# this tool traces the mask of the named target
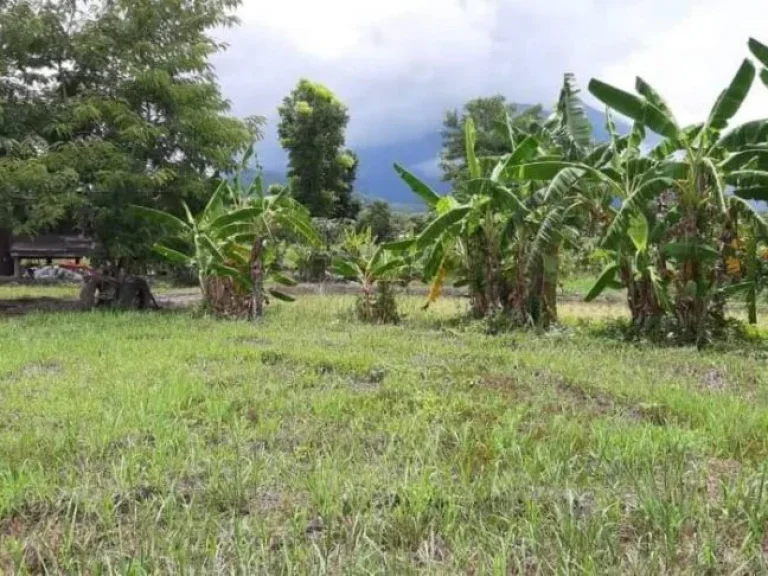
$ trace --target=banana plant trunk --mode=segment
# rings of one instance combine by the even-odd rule
[[[718,276],[717,265],[711,266],[697,254],[693,253],[683,259],[680,276],[677,282],[677,292],[675,302],[675,314],[682,338],[687,341],[698,341],[706,326],[709,317],[724,317],[724,302],[713,301],[711,290],[705,288],[710,284],[720,285],[721,280]],[[709,218],[705,208],[699,206],[708,193],[707,180],[704,174],[698,174],[695,183],[696,188],[694,196],[695,202],[690,199],[681,198],[683,213],[680,226],[680,238],[686,245],[711,241],[712,224],[716,219]]]
[[[627,287],[627,300],[630,311],[632,323],[635,327],[646,330],[658,325],[663,315],[663,310],[659,303],[655,293],[651,279],[646,275],[639,278],[634,278],[632,267],[625,263],[622,267],[620,272],[623,284]]]
[[[559,275],[559,246],[555,243],[551,248],[543,267],[542,311],[541,324],[545,328],[558,321],[557,298],[557,290]]]
[[[757,269],[758,263],[757,246],[758,242],[757,237],[757,231],[753,231],[749,237],[747,242],[746,265],[746,269],[747,280],[750,284],[746,297],[748,313],[748,322],[751,324],[757,324],[757,290],[758,286]]]
[[[469,282],[469,293],[473,318],[485,318],[489,312],[490,304],[486,287],[487,277],[484,269],[485,257],[482,243],[477,235],[467,238],[468,254],[466,265]]]
[[[264,238],[258,236],[254,242],[251,253],[250,260],[250,271],[252,283],[251,310],[251,320],[256,321],[262,317],[264,313],[264,265],[263,261],[264,243]]]
[[[525,251],[526,247],[523,239],[518,239],[515,260],[515,273],[513,283],[506,303],[507,311],[512,313],[519,324],[523,325],[527,323],[529,315],[528,308],[529,285],[534,285],[536,281],[527,277],[525,271]]]

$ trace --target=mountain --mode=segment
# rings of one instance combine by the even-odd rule
[[[442,145],[439,129],[415,138],[392,143],[355,149],[360,159],[356,189],[360,195],[369,200],[381,199],[402,207],[418,208],[422,205],[409,188],[394,171],[393,164],[396,162],[402,165],[440,193],[449,192],[450,186],[441,180],[439,165],[439,156]],[[605,127],[605,112],[586,106],[586,113],[592,124],[595,141],[604,142],[610,137]],[[266,184],[285,182],[285,177],[279,171],[264,171],[264,180]],[[617,132],[624,134],[630,131],[629,124],[616,117]]]

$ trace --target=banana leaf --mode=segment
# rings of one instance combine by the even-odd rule
[[[153,247],[153,251],[165,259],[171,262],[188,265],[192,263],[193,259],[189,256],[168,247],[156,243]]]
[[[735,196],[746,200],[763,201],[768,201],[768,186],[754,186],[756,187],[741,188],[734,191]]]
[[[132,205],[128,207],[128,212],[137,216],[164,227],[177,234],[189,230],[189,225],[182,220],[166,212],[143,206]]]
[[[734,128],[722,136],[718,142],[718,146],[730,151],[735,152],[742,150],[746,146],[762,144],[768,141],[768,119],[760,119],[745,123]]]
[[[650,103],[657,108],[676,124],[677,123],[669,106],[663,98],[653,87],[640,77],[636,77],[636,90],[641,95]]]
[[[477,158],[475,153],[476,137],[476,131],[473,119],[470,116],[465,123],[465,143],[467,167],[471,178],[474,179],[478,179],[482,177],[482,172]]]
[[[434,207],[440,199],[441,197],[426,184],[397,163],[394,166],[395,171],[399,174],[401,178],[411,189],[419,197],[430,207]]]
[[[277,272],[270,272],[270,279],[275,282],[281,285],[286,286],[296,286],[297,282],[293,279]]]
[[[290,303],[295,302],[296,299],[292,296],[272,288],[268,289],[268,293],[278,300],[285,302],[289,302]]]
[[[678,138],[679,129],[675,121],[661,110],[646,100],[635,95],[609,85],[596,79],[592,79],[589,84],[589,90],[598,100],[622,114],[637,122],[641,123],[656,133],[669,138]]]
[[[412,247],[417,240],[414,238],[409,238],[409,239],[397,241],[388,242],[381,244],[382,248],[389,251],[397,252],[406,250]]]
[[[725,128],[732,117],[738,112],[751,88],[756,72],[754,64],[747,59],[745,59],[728,87],[721,94],[714,106],[710,114],[707,124],[714,129],[719,130]]]
[[[605,290],[615,279],[619,267],[615,262],[605,267],[598,278],[596,282],[585,297],[585,302],[591,302]]]
[[[711,247],[705,244],[697,242],[673,242],[664,245],[663,250],[667,256],[679,260],[683,260],[689,258],[699,260],[714,260],[720,257],[719,252]]]
[[[757,40],[751,37],[748,42],[748,46],[752,54],[760,61],[762,65],[768,68],[768,47]]]
[[[359,281],[364,275],[363,271],[355,264],[349,261],[338,258],[333,260],[332,267],[335,273],[347,279]]]
[[[449,228],[459,222],[469,214],[472,208],[468,206],[462,206],[452,209],[439,216],[428,225],[417,238],[417,247],[424,248],[428,246],[432,243]]]

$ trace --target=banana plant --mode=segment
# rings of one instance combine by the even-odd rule
[[[707,322],[713,319],[722,319],[724,306],[723,289],[728,281],[724,272],[724,249],[739,231],[733,216],[739,215],[761,227],[765,226],[762,217],[746,199],[759,199],[762,187],[768,184],[768,172],[756,166],[766,152],[754,138],[755,124],[737,126],[728,132],[724,132],[744,101],[755,79],[756,71],[751,61],[745,59],[730,83],[715,102],[705,122],[684,128],[679,125],[665,101],[648,83],[638,77],[636,84],[637,95],[628,93],[596,80],[590,81],[590,92],[605,104],[664,137],[664,141],[651,152],[650,157],[660,161],[659,169],[671,179],[671,186],[650,191],[641,198],[645,203],[657,199],[665,192],[671,193],[672,203],[679,212],[679,221],[664,239],[664,251],[675,261],[674,280],[674,314],[683,337],[699,341],[705,333]],[[626,233],[627,220],[621,221],[618,214],[613,232]],[[728,184],[737,188],[734,194],[727,194]]]
[[[333,269],[335,273],[345,279],[358,283],[361,287],[362,293],[358,301],[357,312],[360,320],[381,323],[392,323],[397,321],[398,316],[391,284],[399,279],[399,275],[407,266],[406,261],[376,244],[371,229],[367,228],[360,233],[348,233],[344,243],[345,256],[337,256],[333,262]]]
[[[760,227],[758,222],[754,221],[746,226],[741,237],[732,243],[733,250],[728,259],[728,274],[736,280],[722,290],[726,295],[743,297],[746,306],[749,324],[757,324],[757,301],[760,295],[768,286],[768,248],[765,243],[768,236],[768,229]]]
[[[312,225],[309,213],[303,206],[289,196],[287,188],[282,188],[275,194],[264,194],[260,188],[243,194],[234,192],[239,208],[221,216],[214,223],[219,231],[227,253],[231,256],[230,261],[218,269],[218,273],[228,275],[242,287],[249,286],[251,290],[251,315],[255,320],[263,315],[265,283],[270,281],[289,286],[294,283],[275,269],[276,249],[280,235],[287,234],[314,247],[320,246],[320,239]],[[278,300],[293,301],[292,297],[274,288],[269,288],[268,292]],[[255,181],[255,186],[260,187],[260,179]]]
[[[385,245],[390,250],[412,248],[423,256],[423,279],[431,286],[426,307],[437,299],[447,278],[452,274],[458,276],[457,284],[469,285],[474,313],[479,316],[489,315],[503,307],[501,290],[503,245],[506,225],[513,210],[524,210],[524,205],[516,193],[503,186],[503,171],[511,157],[525,157],[536,150],[535,140],[531,139],[522,146],[517,146],[512,153],[497,161],[489,177],[485,177],[479,160],[475,154],[475,128],[471,117],[465,124],[466,153],[470,179],[464,183],[465,190],[455,191],[450,195],[440,197],[425,184],[396,164],[396,169],[413,191],[427,203],[434,216],[421,233],[412,240]]]
[[[193,215],[185,201],[181,202],[185,218],[180,218],[170,213],[143,206],[131,206],[130,210],[135,214],[159,226],[165,236],[177,246],[181,245],[192,249],[185,252],[161,243],[156,243],[153,249],[159,256],[172,263],[194,269],[197,273],[199,286],[204,300],[208,299],[206,280],[224,260],[218,240],[221,235],[220,230],[216,225],[212,225],[216,219],[224,213],[224,198],[228,191],[226,183],[222,182],[218,187],[204,208],[197,216]]]
[[[153,248],[159,255],[174,263],[191,267],[196,270],[203,299],[208,304],[214,304],[212,288],[224,278],[232,287],[224,292],[228,298],[233,290],[238,301],[244,301],[246,294],[250,294],[249,313],[255,319],[263,314],[264,284],[293,285],[294,281],[278,272],[274,250],[279,235],[288,234],[305,242],[316,244],[319,240],[313,228],[307,211],[283,191],[277,194],[264,194],[258,177],[247,189],[237,177],[234,186],[226,182],[221,183],[200,215],[193,216],[187,206],[183,204],[186,221],[166,212],[134,205],[132,211],[160,225],[170,243],[157,243]],[[292,302],[292,297],[270,286],[268,291],[275,299]],[[176,249],[180,245],[188,249]]]

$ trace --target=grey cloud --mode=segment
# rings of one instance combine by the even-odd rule
[[[453,38],[450,26],[434,31],[435,23],[404,16],[378,23],[367,30],[356,51],[336,59],[319,59],[299,50],[274,30],[257,24],[226,31],[225,38],[231,48],[215,58],[215,65],[224,91],[233,103],[233,112],[239,115],[262,114],[270,120],[268,137],[261,148],[262,160],[267,167],[284,166],[284,156],[279,150],[275,136],[276,106],[302,76],[325,83],[348,105],[351,117],[348,139],[352,147],[394,142],[437,130],[444,111],[478,95],[502,93],[515,102],[552,104],[564,71],[575,72],[583,85],[607,65],[626,54],[643,42],[649,26],[669,26],[690,8],[675,2],[652,0],[645,2],[575,1],[576,7],[561,11],[512,0],[497,0],[491,19],[468,31],[469,37]],[[660,18],[653,15],[654,10],[666,14]]]

